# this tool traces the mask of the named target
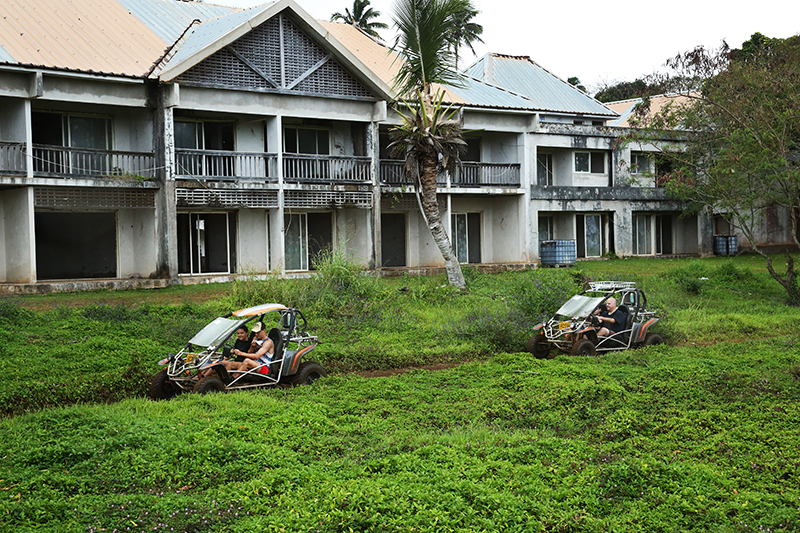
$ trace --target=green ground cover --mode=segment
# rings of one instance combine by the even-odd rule
[[[6,416],[0,422],[0,521],[2,531],[497,531],[792,531],[800,529],[799,447],[800,343],[797,332],[799,309],[784,306],[780,289],[764,272],[759,261],[745,256],[732,259],[684,260],[617,260],[579,263],[576,268],[483,275],[468,271],[469,292],[450,292],[442,278],[373,279],[337,267],[317,280],[249,282],[202,290],[213,298],[192,297],[193,288],[174,289],[178,306],[154,300],[147,294],[102,295],[102,303],[89,305],[78,296],[0,301],[0,403]],[[324,343],[315,354],[335,375],[310,387],[203,396],[187,394],[168,402],[152,402],[140,396],[160,354],[177,348],[203,323],[228,309],[275,299],[303,308]],[[589,358],[565,356],[543,361],[519,352],[534,324],[585,279],[635,279],[666,318],[660,326],[669,345]],[[464,360],[458,367],[441,371],[413,370],[394,377],[364,378],[350,372]]]

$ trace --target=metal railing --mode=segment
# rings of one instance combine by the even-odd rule
[[[465,162],[457,170],[454,177],[450,181],[450,185],[454,187],[476,187],[491,186],[520,187],[520,163],[487,163]],[[403,173],[405,162],[401,160],[380,160],[380,182],[385,185],[401,185],[406,183],[403,179]],[[437,184],[441,187],[447,186],[447,173],[442,173],[437,176]]]
[[[19,142],[0,141],[0,174],[16,174],[25,173],[27,169],[25,158],[25,142]]]
[[[451,181],[451,185],[460,187],[481,186],[520,187],[520,163],[489,163],[465,162],[457,170],[456,174]]]
[[[178,176],[189,176],[213,180],[234,180],[247,179],[271,181],[277,181],[277,155],[271,153],[249,152],[216,151],[189,149],[176,149],[176,160],[175,171]]]
[[[283,161],[284,180],[303,182],[358,182],[362,183],[371,181],[370,168],[372,158],[364,156],[342,156],[295,154],[284,154]]]
[[[116,151],[43,145],[33,144],[33,158],[34,174],[38,176],[77,177],[121,177],[150,178],[155,176],[154,157],[152,153]]]

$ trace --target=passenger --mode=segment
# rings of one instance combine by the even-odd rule
[[[610,297],[606,302],[605,310],[598,308],[595,312],[600,322],[600,327],[596,328],[598,336],[606,337],[624,330],[627,317],[623,311],[617,307],[617,303],[615,297]]]
[[[274,346],[272,340],[267,337],[267,333],[263,324],[260,322],[255,324],[252,330],[255,334],[250,348],[247,353],[240,350],[233,350],[232,353],[243,356],[245,358],[241,363],[237,363],[237,367],[232,369],[234,371],[245,372],[271,363],[274,352]]]

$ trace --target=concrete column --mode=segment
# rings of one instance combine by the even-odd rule
[[[282,116],[278,115],[268,122],[268,145],[271,151],[277,152],[278,200],[278,207],[269,211],[270,251],[270,267],[272,271],[280,271],[282,276],[285,272],[285,260],[284,205],[283,144],[282,139],[283,133]]]
[[[11,283],[31,283],[36,281],[35,225],[34,220],[34,191],[33,187],[10,189],[0,192],[0,212],[3,216],[2,226],[4,243],[5,271],[4,281]]]
[[[520,156],[521,166],[521,186],[524,191],[521,203],[521,221],[523,225],[521,248],[523,252],[521,260],[531,262],[539,258],[538,246],[538,212],[532,208],[531,187],[537,183],[536,173],[537,169],[537,147],[532,136],[527,131],[522,134],[523,144]]]
[[[156,107],[154,121],[154,150],[157,171],[156,175],[161,184],[156,196],[156,271],[159,278],[176,279],[178,275],[178,251],[176,188],[174,168],[175,154],[173,107],[179,106],[179,87],[176,83],[152,88],[156,93],[155,97]]]
[[[372,269],[379,268],[382,264],[381,208],[381,203],[379,147],[379,127],[377,122],[373,121],[368,124],[367,129],[367,154],[371,157],[370,172],[372,183],[372,203],[371,218],[372,234],[371,243],[372,251],[367,254],[368,260],[368,268]]]
[[[697,215],[697,230],[698,254],[702,257],[706,257],[713,256],[714,250],[714,223],[713,216],[707,212],[702,212]]]

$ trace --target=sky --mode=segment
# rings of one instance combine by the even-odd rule
[[[784,38],[800,33],[800,0],[763,0],[756,2],[739,2],[728,0],[686,0],[603,3],[592,0],[562,0],[538,2],[531,0],[471,0],[480,13],[474,20],[484,27],[483,42],[475,46],[476,58],[468,49],[462,55],[461,64],[468,65],[481,56],[489,52],[527,57],[563,79],[578,77],[591,93],[614,83],[634,80],[663,69],[665,60],[700,45],[716,49],[724,39],[731,48],[737,48],[756,31],[770,37]],[[329,20],[332,13],[352,8],[353,0],[294,0],[316,19]],[[394,40],[391,16],[395,0],[371,0],[371,6],[382,14],[379,19],[390,26],[390,30],[379,31],[386,41]],[[238,7],[250,7],[264,3],[264,0],[206,0],[207,2]]]

